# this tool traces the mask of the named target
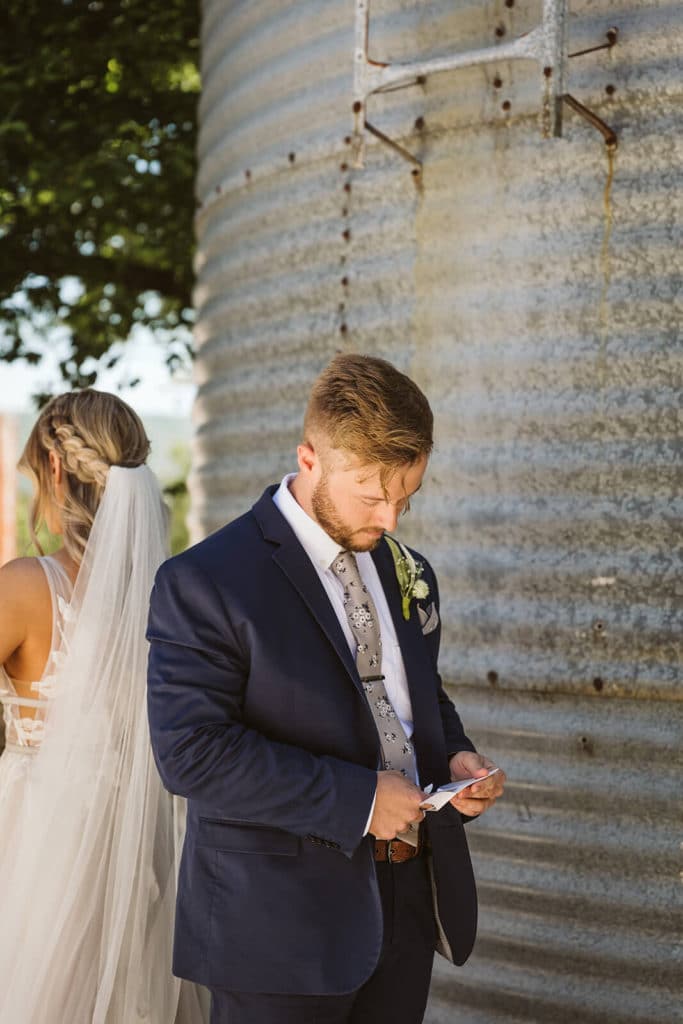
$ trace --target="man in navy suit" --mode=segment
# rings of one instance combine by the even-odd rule
[[[487,809],[503,791],[504,773],[487,776],[493,762],[476,752],[441,684],[437,664],[440,630],[437,581],[425,559],[386,540],[422,482],[432,445],[432,412],[416,384],[384,360],[355,355],[337,356],[313,385],[295,474],[268,489],[249,512],[161,567],[152,596],[149,626],[149,719],[156,760],[166,787],[188,799],[187,829],[180,872],[173,971],[212,989],[212,1024],[419,1024],[424,1015],[435,947],[459,965],[469,956],[476,932],[476,896],[463,822]],[[425,812],[425,788],[471,777],[481,779],[437,812]]]

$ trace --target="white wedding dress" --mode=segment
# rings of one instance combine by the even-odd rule
[[[33,759],[38,750],[44,730],[44,710],[47,706],[53,678],[53,655],[51,655],[40,679],[30,684],[32,698],[18,697],[15,682],[0,664],[0,702],[3,708],[5,735],[5,749],[0,761],[0,833],[3,852],[18,851],[18,831],[25,801],[30,800],[31,792],[30,782]],[[52,633],[51,652],[57,651],[62,633],[64,616],[72,596],[72,584],[64,569],[56,559],[47,556],[39,559],[46,576],[51,596],[52,610]],[[28,684],[22,681],[18,690],[25,692]],[[0,987],[0,1006],[2,1006],[2,996]]]
[[[163,790],[154,764],[148,737],[145,682],[147,646],[144,636],[148,600],[156,570],[164,557],[165,513],[157,482],[146,466],[129,469],[112,466],[74,589],[59,562],[48,556],[40,558],[52,596],[53,624],[51,652],[42,677],[31,685],[32,697],[18,697],[16,684],[0,666],[0,695],[5,725],[5,749],[0,759],[0,1024],[205,1024],[209,1012],[205,993],[171,975],[173,919],[180,838],[179,803]]]

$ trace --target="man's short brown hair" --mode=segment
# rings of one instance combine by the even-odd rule
[[[322,434],[333,448],[343,450],[359,458],[363,464],[378,464],[390,471],[417,462],[422,456],[429,456],[433,446],[433,415],[426,397],[412,380],[384,359],[358,354],[340,354],[335,357],[317,379],[312,388],[304,420],[304,440],[315,448]]]

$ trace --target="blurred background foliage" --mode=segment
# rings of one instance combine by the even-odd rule
[[[166,342],[169,366],[186,359],[190,344],[196,120],[196,108],[200,84],[198,65],[199,4],[192,0],[4,0],[0,16],[0,360],[40,361],[39,335],[48,339],[56,327],[66,330],[72,346],[59,365],[66,386],[81,387],[96,383],[98,367],[113,365],[112,344],[126,340],[135,324],[149,327]]]

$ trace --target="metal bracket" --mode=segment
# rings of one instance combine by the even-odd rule
[[[371,95],[418,84],[431,74],[472,66],[519,59],[535,60],[541,68],[541,122],[544,135],[560,136],[562,131],[562,108],[565,89],[567,0],[543,0],[542,20],[535,28],[525,35],[507,43],[454,55],[409,63],[384,64],[373,61],[368,54],[370,0],[356,0],[353,102],[354,126],[352,164],[356,167],[364,166],[365,129],[381,135],[367,123],[366,113],[367,101]]]
[[[577,100],[571,94],[567,93],[563,98],[564,102],[602,134],[608,150],[615,151],[618,145],[618,138],[615,131],[609,126],[591,110]]]

